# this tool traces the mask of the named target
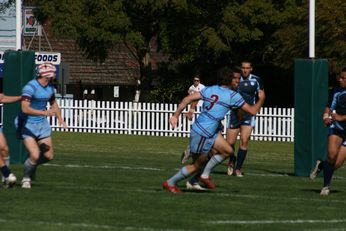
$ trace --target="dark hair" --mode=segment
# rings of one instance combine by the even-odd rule
[[[232,68],[234,73],[241,73],[241,68],[237,66],[236,66]]]
[[[230,82],[230,80],[233,76],[233,71],[230,67],[226,66],[225,66],[221,68],[220,68],[217,73],[217,79],[218,85],[228,85]]]
[[[342,71],[340,72],[346,72],[346,67],[342,68]]]

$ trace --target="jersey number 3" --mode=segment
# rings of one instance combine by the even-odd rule
[[[205,107],[206,110],[211,110],[217,101],[218,101],[219,97],[218,95],[211,95],[211,97],[209,97],[213,100],[210,102],[210,105]]]

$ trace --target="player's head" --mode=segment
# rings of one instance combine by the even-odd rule
[[[237,89],[240,82],[241,75],[241,71],[240,68],[236,67],[234,68],[233,69],[233,75],[231,77],[230,88],[234,90]]]
[[[244,78],[250,77],[248,76],[251,74],[252,70],[253,70],[252,65],[250,61],[242,61],[241,64],[241,73]]]
[[[40,78],[40,77],[49,78],[55,78],[56,74],[56,68],[53,64],[49,63],[45,63],[38,65],[36,68],[37,77]]]
[[[339,76],[339,79],[340,87],[345,88],[346,88],[346,68],[343,68]]]
[[[233,77],[233,71],[230,67],[226,66],[221,68],[220,68],[217,73],[217,79],[218,85],[230,85],[230,81]]]
[[[195,86],[199,86],[198,85],[200,82],[200,76],[201,75],[197,74],[193,77],[193,83]]]

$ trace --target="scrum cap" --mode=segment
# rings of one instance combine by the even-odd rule
[[[44,63],[37,66],[37,76],[45,77],[47,78],[51,78],[55,76],[56,72],[56,68],[53,64],[49,63]]]

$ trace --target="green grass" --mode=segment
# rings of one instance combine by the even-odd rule
[[[189,140],[182,138],[170,138],[137,136],[70,133],[54,133],[54,138],[56,158],[48,165],[40,166],[37,173],[37,178],[31,190],[25,190],[17,186],[11,189],[0,188],[1,204],[0,230],[68,231],[73,230],[139,230],[148,231],[169,230],[173,231],[196,230],[276,230],[345,230],[346,172],[344,168],[338,170],[333,181],[333,190],[328,197],[319,196],[319,191],[322,185],[322,178],[311,181],[307,178],[293,176],[293,143],[275,142],[251,142],[248,157],[244,166],[245,178],[230,177],[225,174],[226,165],[218,166],[213,176],[213,181],[218,185],[217,189],[203,193],[187,191],[180,195],[173,195],[162,190],[162,182],[177,172],[180,167],[180,155]],[[13,165],[12,169],[20,179],[22,173],[22,165]],[[184,189],[185,180],[178,185]]]

